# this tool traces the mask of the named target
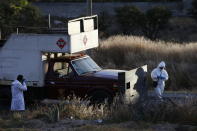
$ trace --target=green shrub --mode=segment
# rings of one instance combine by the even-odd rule
[[[5,1],[0,1],[0,29],[2,33],[2,37],[4,38],[7,36],[11,33],[15,32],[17,27],[25,27],[23,26],[30,28],[38,25],[43,24],[44,21],[41,15],[41,14],[37,8],[29,3],[27,0],[7,0]]]

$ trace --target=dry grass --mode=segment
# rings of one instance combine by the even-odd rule
[[[181,88],[191,89],[197,86],[197,80],[196,82],[197,74],[197,43],[186,43],[182,44],[178,43],[174,43],[159,41],[156,42],[148,40],[142,37],[126,36],[113,36],[109,38],[100,42],[101,44],[99,48],[93,53],[92,57],[101,65],[105,68],[110,68],[131,69],[148,63],[149,71],[150,71],[157,66],[158,63],[163,60],[167,63],[167,70],[169,73],[170,79],[168,82],[170,89],[177,90]]]
[[[118,101],[113,103],[108,114],[107,120],[110,122],[114,122],[118,123],[126,121],[144,121],[154,123],[164,122],[181,123],[186,123],[193,124],[197,123],[197,99],[195,99],[191,97],[185,97],[187,98],[177,99],[171,100],[167,99],[163,102],[148,100],[141,103],[126,105],[125,104]]]
[[[115,97],[113,102],[109,108],[108,107],[109,111],[108,111],[106,116],[108,116],[104,119],[106,119],[110,122],[117,122],[115,123],[119,122],[118,123],[126,121],[128,121],[132,120],[133,114],[133,112],[134,114],[133,109],[130,108],[129,105],[125,104],[122,102],[120,97]]]
[[[104,119],[106,116],[108,111],[107,110],[108,107],[107,104],[103,103],[104,104],[98,104],[92,105],[89,100],[82,99],[75,96],[71,96],[73,97],[69,97],[63,102],[58,104],[48,105],[43,106],[39,107],[36,110],[35,109],[33,115],[34,113],[37,115],[41,114],[45,114],[49,119],[53,121],[51,117],[56,117],[56,113],[59,113],[60,120],[61,119],[69,118],[76,119],[95,120],[96,119]],[[33,116],[35,116],[34,114]],[[57,111],[58,109],[58,112]]]
[[[108,131],[117,130],[124,131],[131,130],[136,131],[140,130],[145,131],[150,131],[153,129],[149,127],[154,123],[164,122],[183,123],[192,124],[197,123],[197,112],[196,108],[197,100],[195,99],[187,98],[181,101],[174,101],[175,105],[169,102],[159,103],[152,101],[145,101],[144,103],[140,103],[133,105],[126,105],[117,98],[111,106],[101,105],[96,105],[93,106],[85,103],[88,103],[88,101],[81,100],[77,98],[72,99],[74,100],[69,100],[69,103],[62,103],[57,105],[41,106],[37,106],[36,108],[27,110],[24,112],[17,113],[9,112],[3,111],[5,112],[0,112],[0,129],[13,129],[17,128],[20,130],[25,130],[32,127],[32,130],[49,128],[53,127],[53,129],[57,128],[66,126],[62,121],[67,119],[68,121],[65,123],[70,123],[77,119],[88,119],[93,122],[98,119],[101,119],[105,122],[98,126],[94,124],[90,125],[83,126],[78,128],[77,124],[73,129],[78,131],[85,130],[101,130]],[[53,115],[53,110],[57,108],[57,106],[59,110],[60,122],[58,125],[58,121],[53,121],[56,119],[56,115]],[[71,116],[73,120],[68,120]]]
[[[103,112],[106,112],[107,106],[106,104],[92,105],[90,105],[90,101],[79,98],[75,96],[71,98],[67,98],[67,103],[69,104],[65,104],[63,103],[59,106],[63,116],[61,117],[72,117],[76,119],[90,119],[88,120],[95,119],[102,119],[106,117],[106,114]]]

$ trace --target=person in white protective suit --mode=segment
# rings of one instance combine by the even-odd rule
[[[11,91],[12,95],[11,108],[12,111],[24,111],[25,109],[25,105],[23,91],[26,91],[27,89],[27,88],[26,84],[22,75],[18,75],[17,77],[17,81],[16,79],[13,83],[12,81]]]
[[[155,87],[155,92],[157,97],[161,100],[163,100],[162,97],[164,90],[165,85],[165,81],[167,81],[169,77],[167,71],[165,69],[165,61],[164,63],[163,61],[159,63],[158,67],[154,69],[151,73],[151,77],[156,84]]]

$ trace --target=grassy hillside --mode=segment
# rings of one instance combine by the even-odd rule
[[[100,40],[101,46],[94,52],[93,57],[97,62],[105,68],[131,69],[148,63],[149,73],[149,80],[150,78],[150,71],[157,66],[158,63],[162,60],[166,62],[167,66],[166,68],[169,74],[170,78],[167,84],[167,89],[173,90],[188,89],[195,89],[197,86],[197,80],[196,82],[197,74],[197,43],[185,43],[181,44],[177,43],[168,43],[160,41],[156,42],[151,41],[146,39],[142,37],[124,36],[113,36],[105,40]]]

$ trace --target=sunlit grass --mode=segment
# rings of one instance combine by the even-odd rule
[[[167,88],[172,90],[187,89],[191,90],[197,87],[197,80],[196,82],[197,74],[197,43],[181,43],[183,44],[178,43],[159,41],[152,41],[148,40],[143,37],[127,36],[123,36],[119,35],[117,36],[113,36],[105,40],[100,40],[100,48],[96,49],[92,56],[103,68],[107,68],[126,69],[128,70],[134,68],[147,64],[148,66],[149,74],[152,69],[155,68],[160,61],[165,61],[167,66],[166,67],[170,77],[169,81],[167,83]]]

